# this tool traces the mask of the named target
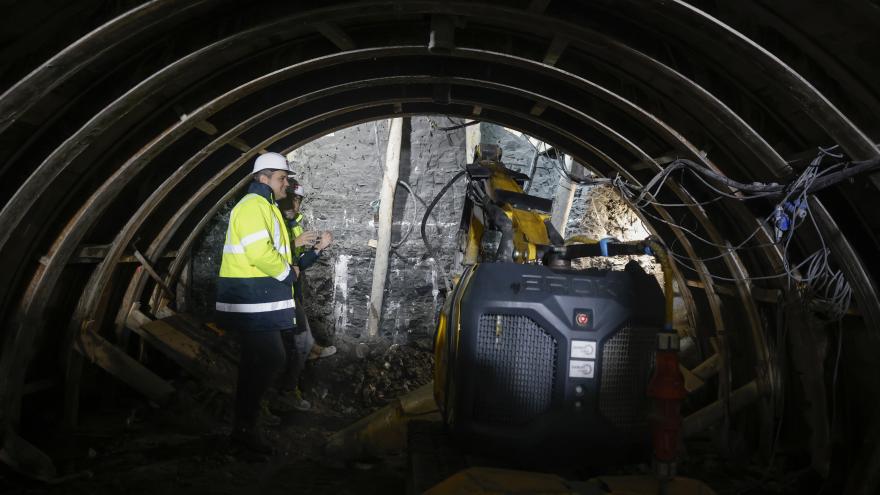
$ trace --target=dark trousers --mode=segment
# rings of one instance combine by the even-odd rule
[[[286,354],[281,335],[282,331],[240,331],[241,353],[235,402],[235,420],[236,426],[255,426],[260,409],[260,402],[268,389],[273,383],[285,362]]]
[[[314,342],[304,310],[304,304],[298,299],[296,305],[296,318],[297,328],[281,332],[282,339],[286,353],[286,361],[278,385],[279,391],[292,391],[296,389],[301,375]]]

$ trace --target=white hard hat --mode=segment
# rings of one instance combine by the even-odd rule
[[[262,170],[269,169],[290,171],[289,164],[286,158],[281,154],[273,152],[267,152],[257,157],[255,161],[252,173],[256,173]]]

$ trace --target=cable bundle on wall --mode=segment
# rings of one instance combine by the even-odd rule
[[[840,162],[822,169],[822,160],[827,157],[842,159],[844,155],[833,153],[834,148],[819,148],[819,153],[798,177],[786,184],[770,183],[741,183],[691,161],[683,159],[674,160],[643,187],[633,185],[619,175],[609,179],[576,180],[582,183],[610,185],[645,216],[671,226],[704,243],[721,250],[721,254],[699,260],[705,262],[716,260],[742,249],[753,249],[774,244],[781,245],[783,256],[783,272],[769,276],[751,277],[747,280],[787,279],[789,289],[801,291],[807,300],[812,301],[833,320],[840,320],[849,309],[853,292],[840,269],[831,267],[830,252],[810,208],[807,196],[858,174],[880,169],[880,158],[858,162]],[[717,244],[706,239],[692,230],[654,215],[647,207],[699,206],[716,202],[723,198],[745,201],[762,198],[774,201],[774,206],[762,223],[772,228],[775,235],[774,243],[746,246],[760,231],[762,227],[755,228],[745,239],[734,246]],[[689,173],[716,196],[708,201],[688,203],[660,203],[654,199],[671,176],[675,172]],[[822,246],[796,264],[791,258],[790,245],[796,231],[807,222],[811,223]],[[693,260],[667,247],[668,252],[681,265],[696,273],[700,272],[690,264]],[[737,281],[732,278],[709,274],[712,278],[725,281]]]

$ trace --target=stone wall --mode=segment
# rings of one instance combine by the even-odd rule
[[[377,237],[379,191],[383,176],[382,170],[389,127],[388,120],[355,126],[315,141],[295,151],[292,156],[297,176],[305,186],[307,197],[303,207],[307,229],[331,230],[336,240],[321,264],[307,271],[307,310],[317,338],[341,334],[356,337],[365,332],[375,251],[368,243]],[[434,248],[440,255],[436,258],[427,253],[420,234],[420,226],[425,207],[402,186],[396,188],[392,238],[394,252],[391,256],[385,290],[380,333],[397,341],[406,339],[407,334],[428,334],[432,328],[437,297],[443,282],[441,274],[450,271],[454,243],[464,191],[464,180],[452,187],[438,203],[427,226],[427,234]],[[429,202],[464,164],[464,130],[442,131],[437,128],[449,125],[444,117],[413,117],[404,125],[399,176],[422,201]]]
[[[497,144],[502,148],[502,160],[508,168],[527,174],[537,151],[545,151],[543,144],[538,149],[523,135],[494,124],[483,123],[480,130],[482,143]],[[553,200],[556,193],[560,175],[557,168],[559,166],[556,161],[545,156],[539,156],[537,162],[533,181],[528,190],[529,194]]]
[[[316,264],[306,272],[306,307],[315,337],[325,342],[342,335],[358,338],[365,332],[375,252],[368,242],[377,237],[379,192],[389,129],[389,121],[377,121],[354,126],[317,139],[291,153],[294,171],[306,194],[302,209],[307,230],[330,230],[334,236],[334,243]],[[402,342],[409,334],[426,335],[432,331],[438,296],[451,267],[454,244],[464,193],[464,179],[453,185],[435,207],[426,232],[437,256],[429,255],[420,235],[420,226],[425,207],[402,186],[396,189],[392,241],[395,247],[390,262],[384,298],[381,334]],[[465,130],[443,131],[437,128],[451,125],[446,117],[412,117],[404,128],[399,177],[425,202],[429,203],[465,162]],[[210,319],[214,292],[214,279],[218,270],[229,212],[235,202],[230,202],[210,225],[194,250],[194,273],[195,311]]]

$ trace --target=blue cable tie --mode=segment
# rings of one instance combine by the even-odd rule
[[[794,201],[786,201],[783,206],[786,212],[790,214],[792,218],[798,217],[802,217],[806,215],[806,211],[807,205],[804,200],[800,198]]]

